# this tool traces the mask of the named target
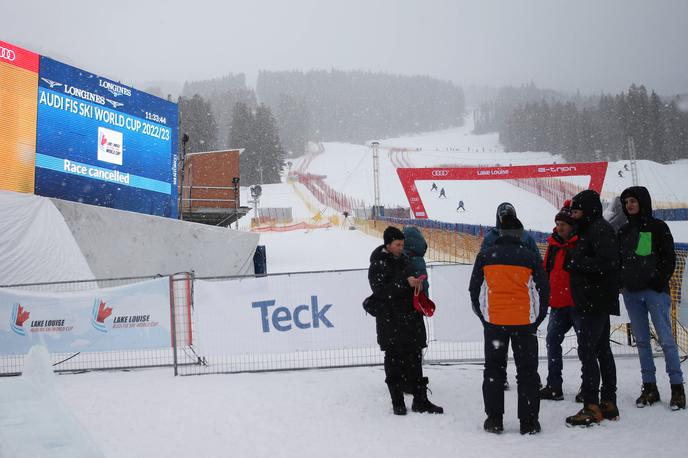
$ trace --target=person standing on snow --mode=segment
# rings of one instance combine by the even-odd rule
[[[560,401],[564,399],[562,387],[563,382],[562,375],[563,364],[562,357],[562,343],[567,332],[573,327],[577,333],[580,328],[580,319],[575,309],[570,286],[570,275],[564,268],[565,261],[568,254],[575,246],[578,238],[574,233],[574,221],[571,215],[570,203],[568,199],[555,218],[556,226],[552,234],[548,239],[548,246],[544,260],[544,267],[550,281],[550,297],[549,301],[550,309],[546,340],[548,368],[547,384],[539,392],[540,399]]]
[[[404,399],[404,389],[410,389],[413,394],[412,412],[442,414],[444,409],[428,401],[427,394],[428,379],[422,375],[422,349],[427,346],[427,337],[422,314],[413,308],[413,296],[415,287],[422,284],[421,280],[416,278],[408,257],[404,253],[404,234],[396,227],[390,226],[385,229],[383,236],[384,244],[378,247],[371,253],[368,280],[373,293],[372,299],[377,303],[376,322],[377,340],[381,350],[385,352],[384,363],[386,381],[391,397],[394,415],[406,415],[407,411]]]
[[[445,189],[443,187],[440,190],[440,192],[438,198],[445,198],[446,200],[446,196]]]
[[[499,237],[503,218],[508,215],[512,217],[517,218],[515,207],[510,202],[504,202],[499,204],[496,211],[496,223],[495,227],[490,229],[484,237],[479,251],[482,252],[494,246],[495,242]],[[542,259],[537,245],[534,239],[528,233],[524,231],[521,225],[519,236],[525,247],[533,252],[542,263]],[[504,380],[504,389],[509,390],[509,384],[505,375]]]
[[[458,212],[460,210],[464,211],[465,212],[466,210],[464,206],[464,204],[463,200],[460,200],[456,210]]]
[[[673,237],[669,228],[664,221],[653,217],[651,198],[648,190],[640,185],[624,189],[620,197],[624,212],[628,219],[627,223],[619,229],[618,238],[621,261],[621,275],[622,293],[637,345],[641,368],[642,383],[642,392],[636,402],[637,407],[641,408],[659,401],[660,397],[656,382],[656,372],[650,340],[649,314],[663,352],[672,392],[670,403],[671,410],[685,409],[686,404],[682,372],[676,343],[672,331],[669,281],[675,271],[676,259]]]
[[[616,400],[617,377],[615,364],[609,341],[610,327],[610,314],[619,315],[618,281],[619,267],[617,243],[616,235],[612,227],[602,216],[602,206],[599,194],[593,190],[585,190],[573,197],[571,205],[571,214],[575,222],[578,241],[566,260],[565,268],[570,274],[571,291],[576,311],[580,320],[580,327],[577,333],[578,355],[581,362],[582,379],[581,392],[585,406],[576,414],[566,418],[566,424],[588,426],[599,423],[604,419],[617,420],[619,416]]]
[[[484,329],[485,364],[482,387],[485,410],[487,418],[483,424],[485,431],[498,434],[503,431],[504,391],[508,345],[511,340],[517,373],[518,413],[521,434],[536,434],[540,432],[539,413],[540,402],[538,394],[539,389],[537,328],[546,316],[549,296],[549,284],[540,259],[523,245],[521,236],[522,224],[514,215],[506,215],[502,218],[500,234],[493,247],[479,253],[474,264],[469,289],[473,311],[480,319]]]

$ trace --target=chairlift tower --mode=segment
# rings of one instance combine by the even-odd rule
[[[371,143],[371,145],[373,156],[373,173],[374,195],[374,217],[376,214],[379,210],[380,206],[380,198],[379,175],[379,142],[375,141]]]
[[[633,137],[629,136],[628,139],[629,159],[631,170],[632,182],[633,186],[638,186],[638,175],[636,157],[636,153],[634,141]]]

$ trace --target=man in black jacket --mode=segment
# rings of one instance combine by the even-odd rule
[[[665,222],[652,216],[652,206],[650,194],[645,187],[633,186],[623,191],[620,198],[628,222],[620,228],[618,234],[621,264],[622,293],[637,345],[643,385],[640,396],[636,401],[636,405],[641,408],[659,401],[660,397],[656,384],[655,368],[650,340],[649,314],[663,352],[671,386],[672,395],[670,405],[672,410],[685,409],[685,394],[683,386],[683,378],[677,346],[672,333],[671,318],[671,300],[669,286],[669,281],[675,269],[676,259],[672,234]]]
[[[487,418],[484,423],[484,429],[488,432],[500,434],[503,430],[504,396],[503,384],[506,376],[508,345],[511,340],[517,373],[518,413],[521,434],[536,434],[540,432],[539,413],[540,402],[538,394],[539,389],[537,328],[547,314],[549,295],[549,283],[540,258],[523,244],[521,234],[523,227],[520,221],[513,215],[503,217],[500,235],[493,246],[478,254],[473,269],[469,288],[473,310],[480,319],[484,329],[485,366],[483,381],[483,397]]]
[[[575,196],[571,204],[571,214],[576,224],[576,229],[579,239],[577,244],[566,259],[565,268],[570,274],[571,291],[576,311],[580,317],[580,328],[577,333],[578,353],[582,368],[582,392],[584,407],[576,414],[565,419],[568,424],[588,426],[600,422],[603,418],[617,420],[619,414],[616,405],[616,367],[609,343],[610,325],[609,314],[619,315],[618,284],[618,256],[616,236],[612,226],[602,218],[602,207],[599,194],[593,190],[585,190]],[[602,382],[600,393],[600,377]]]

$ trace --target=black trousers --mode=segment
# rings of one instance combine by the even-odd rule
[[[610,330],[610,322],[608,313],[596,313],[592,314],[580,315],[580,328],[577,332],[578,354],[581,362],[582,378],[581,386],[583,399],[585,404],[599,404],[600,400],[616,402],[616,392],[617,382],[615,362],[610,346],[609,338]],[[600,380],[602,384],[600,389]]]
[[[391,389],[401,389],[415,393],[423,384],[422,359],[422,349],[415,350],[386,350],[384,358],[384,364],[386,379],[385,381]]]
[[[484,323],[484,343],[485,361],[483,383],[482,387],[486,415],[491,416],[502,416],[504,412],[504,383],[506,379],[506,369],[509,341],[511,341],[513,353],[517,374],[518,410],[518,418],[522,421],[530,421],[538,419],[540,403],[539,395],[538,354],[538,343],[533,326],[501,326]]]

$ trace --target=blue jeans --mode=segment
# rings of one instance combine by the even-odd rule
[[[561,345],[567,332],[573,327],[577,333],[580,328],[580,320],[574,306],[559,308],[550,308],[546,340],[548,363],[548,368],[547,385],[552,388],[561,390],[563,381],[562,376],[563,363],[562,358],[562,349]]]
[[[636,340],[640,362],[642,379],[643,383],[656,383],[656,372],[650,340],[649,314],[664,355],[667,373],[671,384],[683,384],[683,378],[677,346],[672,333],[671,317],[670,315],[671,299],[668,293],[660,293],[650,289],[646,289],[636,292],[623,291],[623,297],[631,322],[632,329]]]

